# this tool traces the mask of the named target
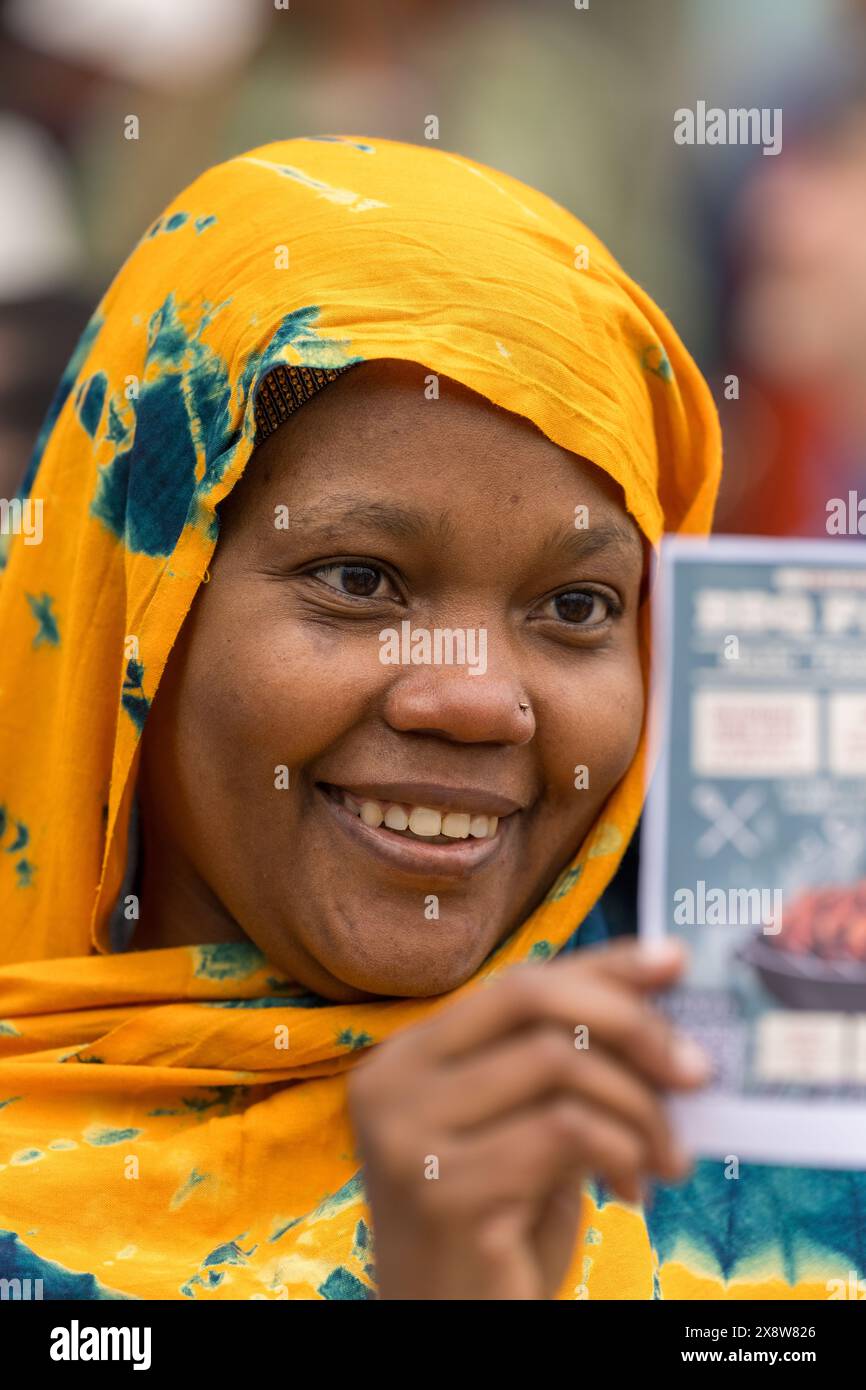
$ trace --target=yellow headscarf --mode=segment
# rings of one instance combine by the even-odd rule
[[[241,476],[254,446],[257,386],[277,363],[333,368],[378,357],[412,360],[533,421],[552,441],[591,460],[621,485],[630,514],[653,546],[664,530],[707,532],[721,467],[718,422],[706,384],[665,317],[582,223],[538,192],[473,161],[432,149],[348,137],[272,143],[204,172],[144,234],[96,309],[68,366],[35,450],[25,490],[42,508],[42,544],[15,537],[0,587],[0,1223],[0,1265],[79,1282],[77,1296],[210,1297],[367,1297],[375,1287],[370,1225],[346,1113],[344,1073],[367,1048],[520,960],[555,956],[611,880],[641,811],[644,747],[549,897],[452,997],[327,1005],[274,975],[256,948],[221,945],[111,954],[107,924],[123,883],[140,734],[168,655],[218,543],[217,506]],[[622,1265],[609,1275],[622,1296],[652,1296],[650,1251],[638,1212],[609,1203],[606,1221],[623,1224]],[[561,1297],[585,1284],[578,1250]]]

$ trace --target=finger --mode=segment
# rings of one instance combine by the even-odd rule
[[[688,957],[685,946],[679,938],[668,936],[657,938],[622,938],[610,943],[603,949],[596,947],[586,953],[586,960],[592,967],[612,978],[643,992],[653,992],[667,988],[678,979],[687,963]]]
[[[599,1042],[588,1048],[576,1048],[573,1036],[548,1024],[531,1032],[522,1033],[432,1078],[432,1093],[427,1096],[434,1124],[461,1132],[487,1125],[515,1110],[535,1105],[558,1091],[591,1101],[642,1133],[655,1172],[672,1181],[684,1176],[690,1162],[674,1141],[661,1099],[655,1089],[647,1085]]]
[[[438,1196],[458,1222],[470,1213],[507,1202],[545,1201],[552,1188],[562,1183],[575,1168],[600,1178],[616,1192],[635,1192],[625,1200],[637,1200],[641,1178],[647,1175],[647,1148],[639,1133],[590,1103],[571,1097],[557,1096],[537,1106],[518,1113],[450,1147],[450,1160],[440,1168],[440,1182],[447,1183]]]
[[[454,1006],[452,1016],[445,1010],[429,1028],[427,1046],[440,1064],[449,1064],[535,1025],[560,1025],[574,1038],[577,1028],[586,1028],[590,1048],[594,1042],[604,1042],[654,1085],[666,1088],[689,1088],[706,1081],[710,1069],[700,1049],[675,1031],[669,1021],[640,995],[602,972],[558,970],[553,966],[518,967],[478,996]]]
[[[681,971],[684,959],[681,949],[671,940],[671,950],[667,954],[633,941],[621,941],[564,959],[538,964],[521,963],[440,1012],[429,1023],[416,1030],[425,1035],[432,1051],[442,1059],[485,1045],[537,1019],[548,1011],[545,996],[561,1003],[573,1000],[575,988],[589,977],[596,979],[600,974],[638,992],[651,993],[671,983]]]
[[[680,938],[671,936],[652,938],[630,936],[618,938],[586,948],[582,951],[541,963],[559,969],[587,968],[609,974],[641,992],[653,992],[667,987],[679,977],[688,961],[687,947]]]
[[[555,1297],[574,1257],[584,1198],[584,1176],[581,1170],[575,1168],[549,1193],[533,1230],[532,1237],[547,1294],[551,1298]]]

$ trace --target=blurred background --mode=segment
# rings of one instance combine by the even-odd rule
[[[716,529],[765,534],[826,535],[826,500],[866,489],[866,0],[592,0],[582,11],[570,0],[124,0],[0,0],[0,497],[13,496],[60,373],[90,312],[135,242],[168,201],[206,166],[266,141],[304,134],[363,134],[424,143],[427,116],[439,120],[439,145],[496,166],[540,188],[584,219],[667,312],[706,372],[718,400],[725,435],[726,472]],[[783,150],[773,158],[756,146],[685,146],[674,142],[674,110],[701,102],[718,107],[783,108]],[[138,116],[139,140],[124,139],[124,120]]]

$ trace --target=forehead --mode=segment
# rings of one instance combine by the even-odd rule
[[[361,363],[320,388],[255,450],[230,510],[288,504],[297,524],[326,529],[354,515],[408,540],[436,517],[442,534],[462,529],[483,532],[490,523],[531,531],[557,525],[575,529],[576,508],[588,510],[587,529],[604,529],[608,538],[642,553],[640,535],[626,514],[620,487],[599,469],[549,440],[531,421],[492,404],[484,397],[417,363],[389,361]]]

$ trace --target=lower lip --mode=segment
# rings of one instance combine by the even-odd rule
[[[501,854],[503,842],[509,834],[514,815],[500,819],[496,834],[490,838],[471,838],[454,841],[453,845],[426,845],[421,841],[408,839],[386,829],[367,826],[360,818],[317,785],[316,791],[340,828],[359,846],[391,867],[428,878],[459,878],[468,877],[491,863]]]

